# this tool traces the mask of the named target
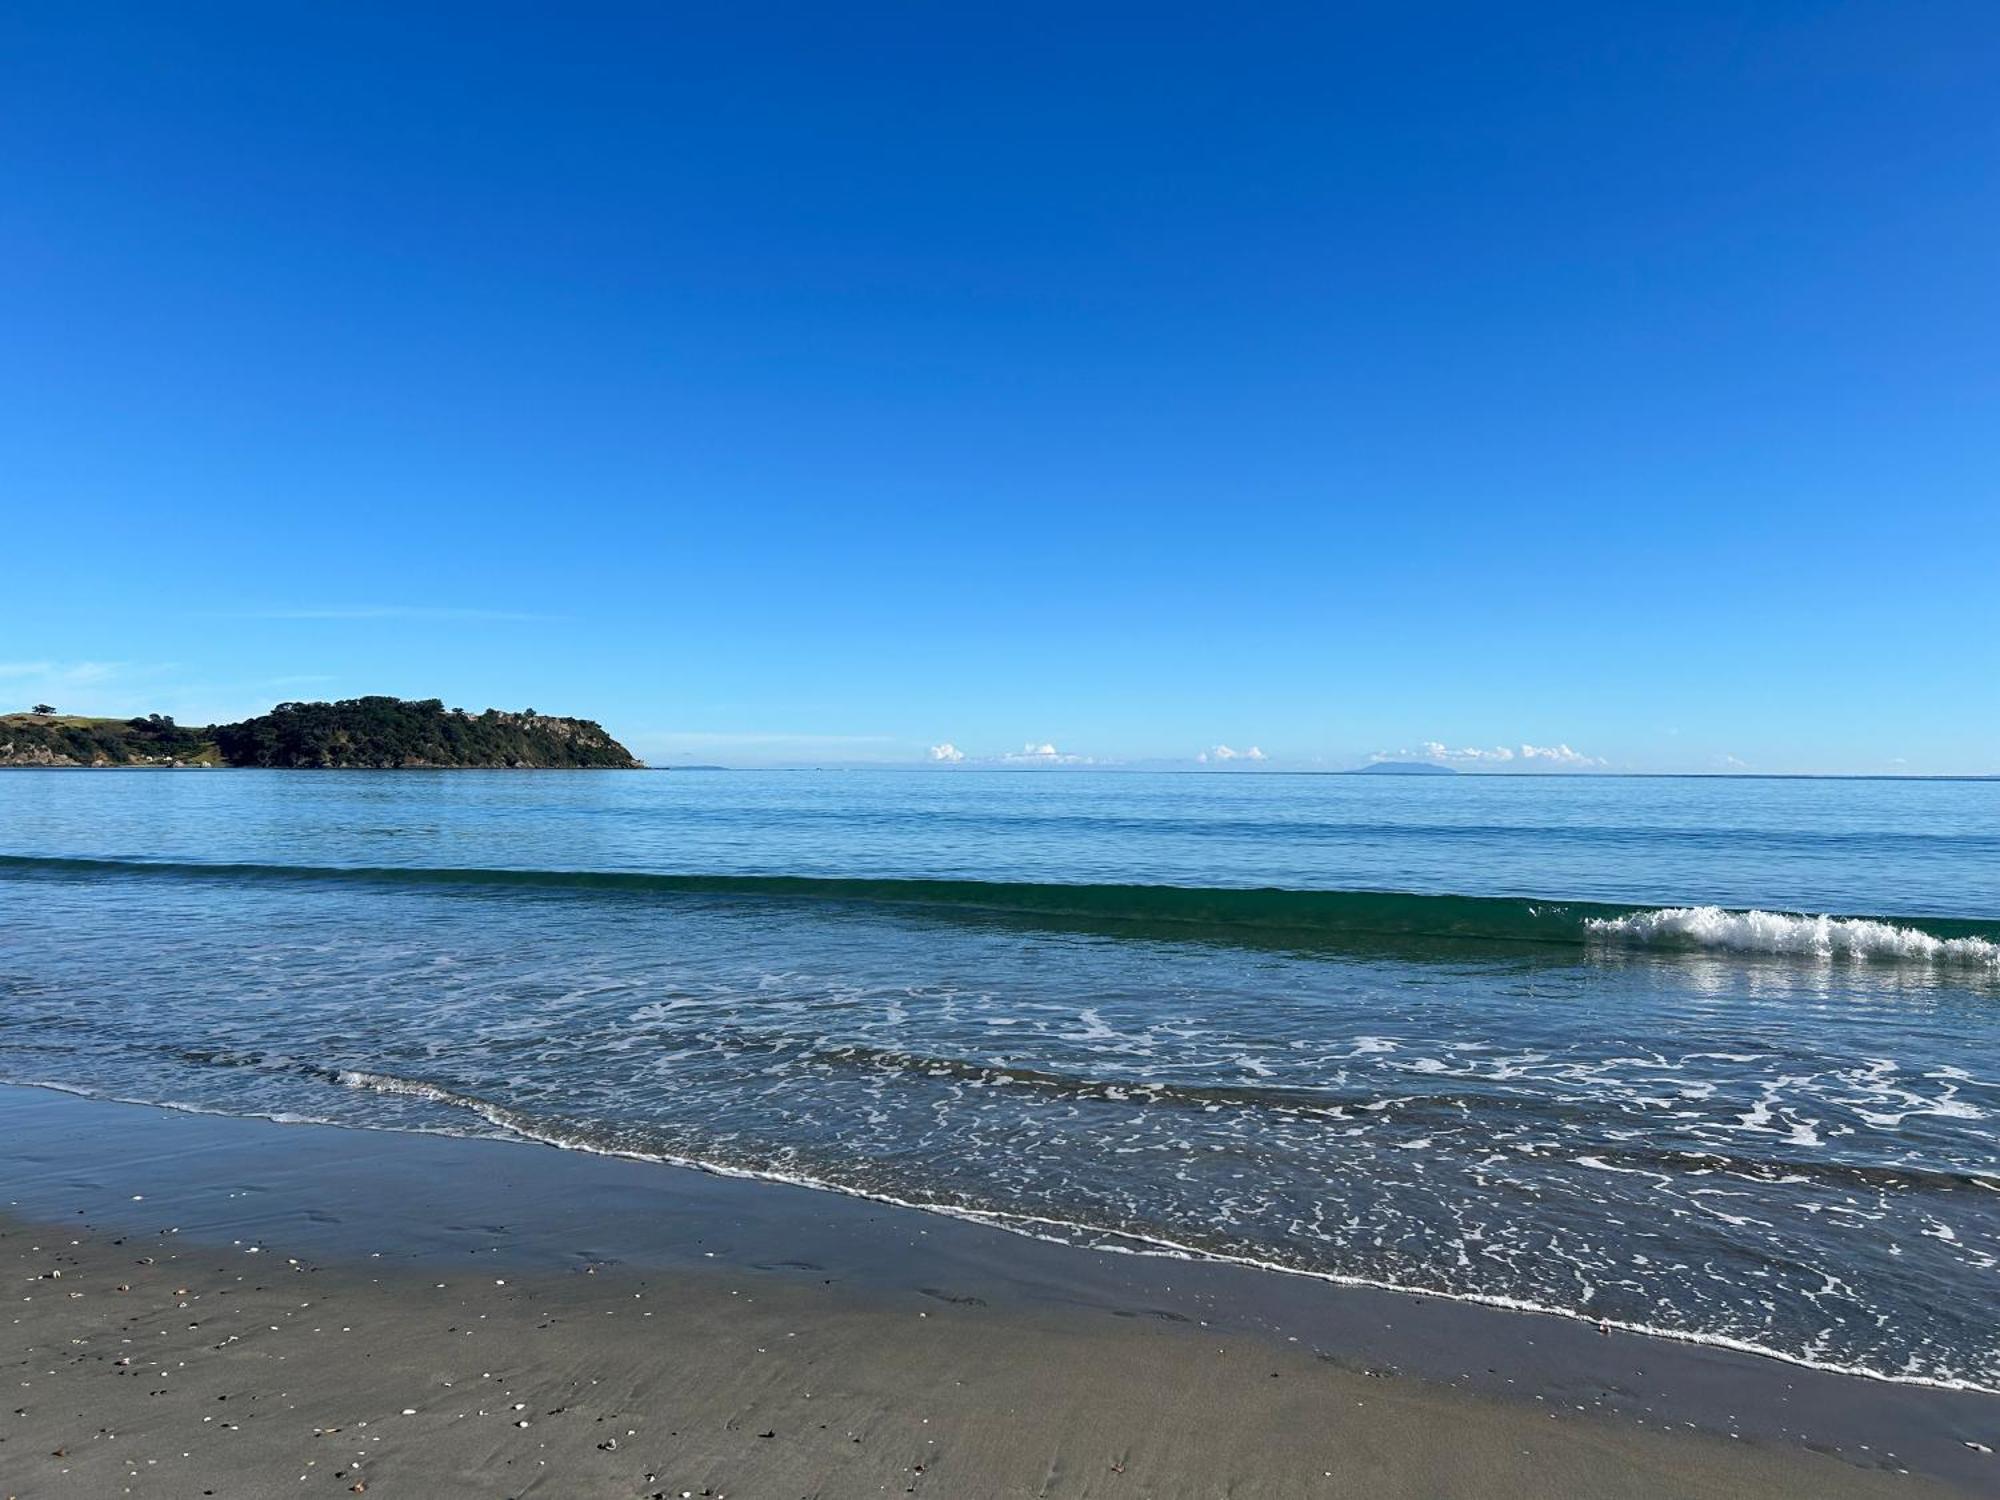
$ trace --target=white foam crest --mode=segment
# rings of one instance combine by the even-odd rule
[[[1758,910],[1734,911],[1713,905],[1649,910],[1612,918],[1589,918],[1585,926],[1594,937],[1620,943],[1824,958],[1873,959],[1929,963],[1952,963],[2000,971],[2000,943],[1977,937],[1942,938],[1918,928],[1871,919],[1799,915]]]
[[[566,1146],[579,1143],[551,1134],[534,1116],[437,1085],[396,1075],[342,1069],[335,1072],[335,1079],[341,1086],[385,1095],[410,1097],[469,1112],[504,1131],[548,1144]]]

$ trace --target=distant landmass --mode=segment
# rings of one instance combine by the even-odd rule
[[[406,700],[385,696],[369,696],[333,702],[286,702],[266,714],[235,723],[191,728],[158,714],[128,719],[79,717],[40,711],[0,716],[0,767],[189,766],[318,769],[506,768],[511,769],[639,769],[642,763],[594,721],[519,711],[446,709],[440,699]]]
[[[1449,776],[1459,774],[1454,768],[1430,762],[1382,761],[1355,768],[1344,774],[1369,775]]]

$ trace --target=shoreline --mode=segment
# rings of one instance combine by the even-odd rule
[[[384,1127],[378,1133],[397,1135],[430,1134],[438,1138],[476,1140],[532,1147],[853,1200],[897,1212],[924,1215],[1085,1254],[1118,1255],[1232,1268],[1258,1275],[1299,1278],[1339,1290],[1456,1304],[1528,1317],[1556,1319],[1597,1331],[1727,1352],[1826,1376],[2000,1399],[2000,1388],[1965,1381],[1890,1375],[1866,1368],[1821,1363],[1741,1339],[1643,1324],[1497,1295],[1435,1290],[1210,1250],[1135,1231],[1107,1229],[1077,1221],[922,1202],[801,1175],[758,1171],[687,1157],[587,1145],[507,1119],[510,1111],[436,1089],[441,1101],[466,1110],[492,1127],[496,1135],[420,1132]],[[54,1082],[0,1087],[44,1090],[92,1102],[225,1119],[248,1119],[270,1124],[368,1132],[371,1127],[301,1117],[281,1118],[266,1114],[242,1116],[193,1106],[125,1100]],[[381,1089],[381,1075],[372,1075],[361,1087]],[[406,1092],[400,1079],[389,1093]],[[419,1092],[427,1096],[434,1088],[426,1084]]]
[[[1018,1417],[1005,1444],[979,1438],[978,1407],[934,1415],[935,1427],[982,1454],[948,1482],[934,1464],[936,1493],[1053,1494],[1340,1494],[1353,1483],[1353,1433],[1298,1434],[1340,1412],[1394,1404],[1413,1444],[1441,1425],[1478,1432],[1478,1458],[1460,1473],[1438,1455],[1387,1457],[1369,1474],[1369,1493],[1548,1493],[1551,1473],[1574,1462],[1579,1493],[1909,1494],[1992,1485],[2000,1460],[1972,1445],[2000,1446],[2000,1397],[1835,1375],[1714,1346],[1599,1332],[1579,1321],[1214,1262],[1095,1252],[873,1199],[519,1142],[295,1124],[120,1104],[47,1089],[0,1087],[0,1129],[11,1144],[0,1199],[11,1250],[59,1236],[96,1278],[111,1274],[113,1238],[150,1237],[188,1262],[220,1256],[230,1268],[311,1265],[316,1284],[400,1322],[426,1306],[439,1278],[530,1288],[523,1296],[614,1315],[640,1281],[720,1342],[737,1325],[794,1342],[840,1328],[843,1368],[880,1370],[867,1420],[882,1425],[932,1399],[940,1373],[898,1375],[913,1323],[928,1337],[947,1324],[976,1337],[989,1356],[975,1371],[1032,1405],[1038,1389],[1067,1390],[1064,1404]],[[705,1459],[704,1482],[722,1493],[874,1494],[894,1476],[754,1438]],[[129,1432],[145,1411],[78,1361],[54,1378],[108,1430]],[[1108,1440],[1116,1427],[1126,1458],[1042,1490],[1018,1465]],[[594,1336],[558,1361],[571,1371],[596,1361],[639,1378],[649,1346]],[[87,1301],[52,1305],[45,1290],[24,1313],[54,1349]],[[1128,1389],[1134,1362],[1192,1394],[1171,1416]],[[379,1346],[316,1377],[329,1400],[390,1351]],[[495,1494],[456,1482],[415,1453],[397,1459],[433,1493]],[[703,1389],[736,1367],[681,1353],[702,1375],[673,1409],[706,1410]],[[1245,1361],[1270,1363],[1286,1396],[1236,1378]],[[747,1297],[790,1320],[782,1331],[737,1318]],[[544,1493],[639,1494],[606,1466],[602,1488],[559,1486]],[[22,1421],[0,1414],[0,1464],[11,1468]],[[1286,1459],[1264,1462],[1224,1437],[1246,1432]],[[435,1364],[458,1335],[410,1333]],[[600,1449],[564,1459],[594,1473]],[[1525,1441],[1532,1464],[1508,1470]]]

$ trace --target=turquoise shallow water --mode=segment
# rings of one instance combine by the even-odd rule
[[[1892,1378],[2000,1386],[2000,783],[862,773],[26,773],[0,776],[0,1077],[188,1107],[410,1129],[506,1134],[804,1180],[1112,1249],[1233,1257],[1303,1272],[1545,1308]]]

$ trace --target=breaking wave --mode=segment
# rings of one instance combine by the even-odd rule
[[[1757,910],[1735,911],[1712,905],[1636,911],[1619,916],[1586,918],[1585,929],[1596,939],[1621,944],[1833,959],[1874,960],[1972,966],[2000,970],[2000,943],[1977,935],[1941,935],[1915,925],[1871,918],[1792,914]]]
[[[1577,946],[1590,945],[1941,965],[2000,973],[2000,922],[1932,917],[1824,915],[1702,906],[1648,907],[1639,905],[1355,889],[1297,889],[1117,883],[1068,883],[402,866],[326,866],[0,855],[0,875],[21,878],[168,878],[249,882],[373,884],[469,892],[502,890],[615,895],[638,899],[713,898],[901,908],[972,920],[1005,920],[1101,930],[1130,936],[1323,946],[1350,943],[1447,940]]]

